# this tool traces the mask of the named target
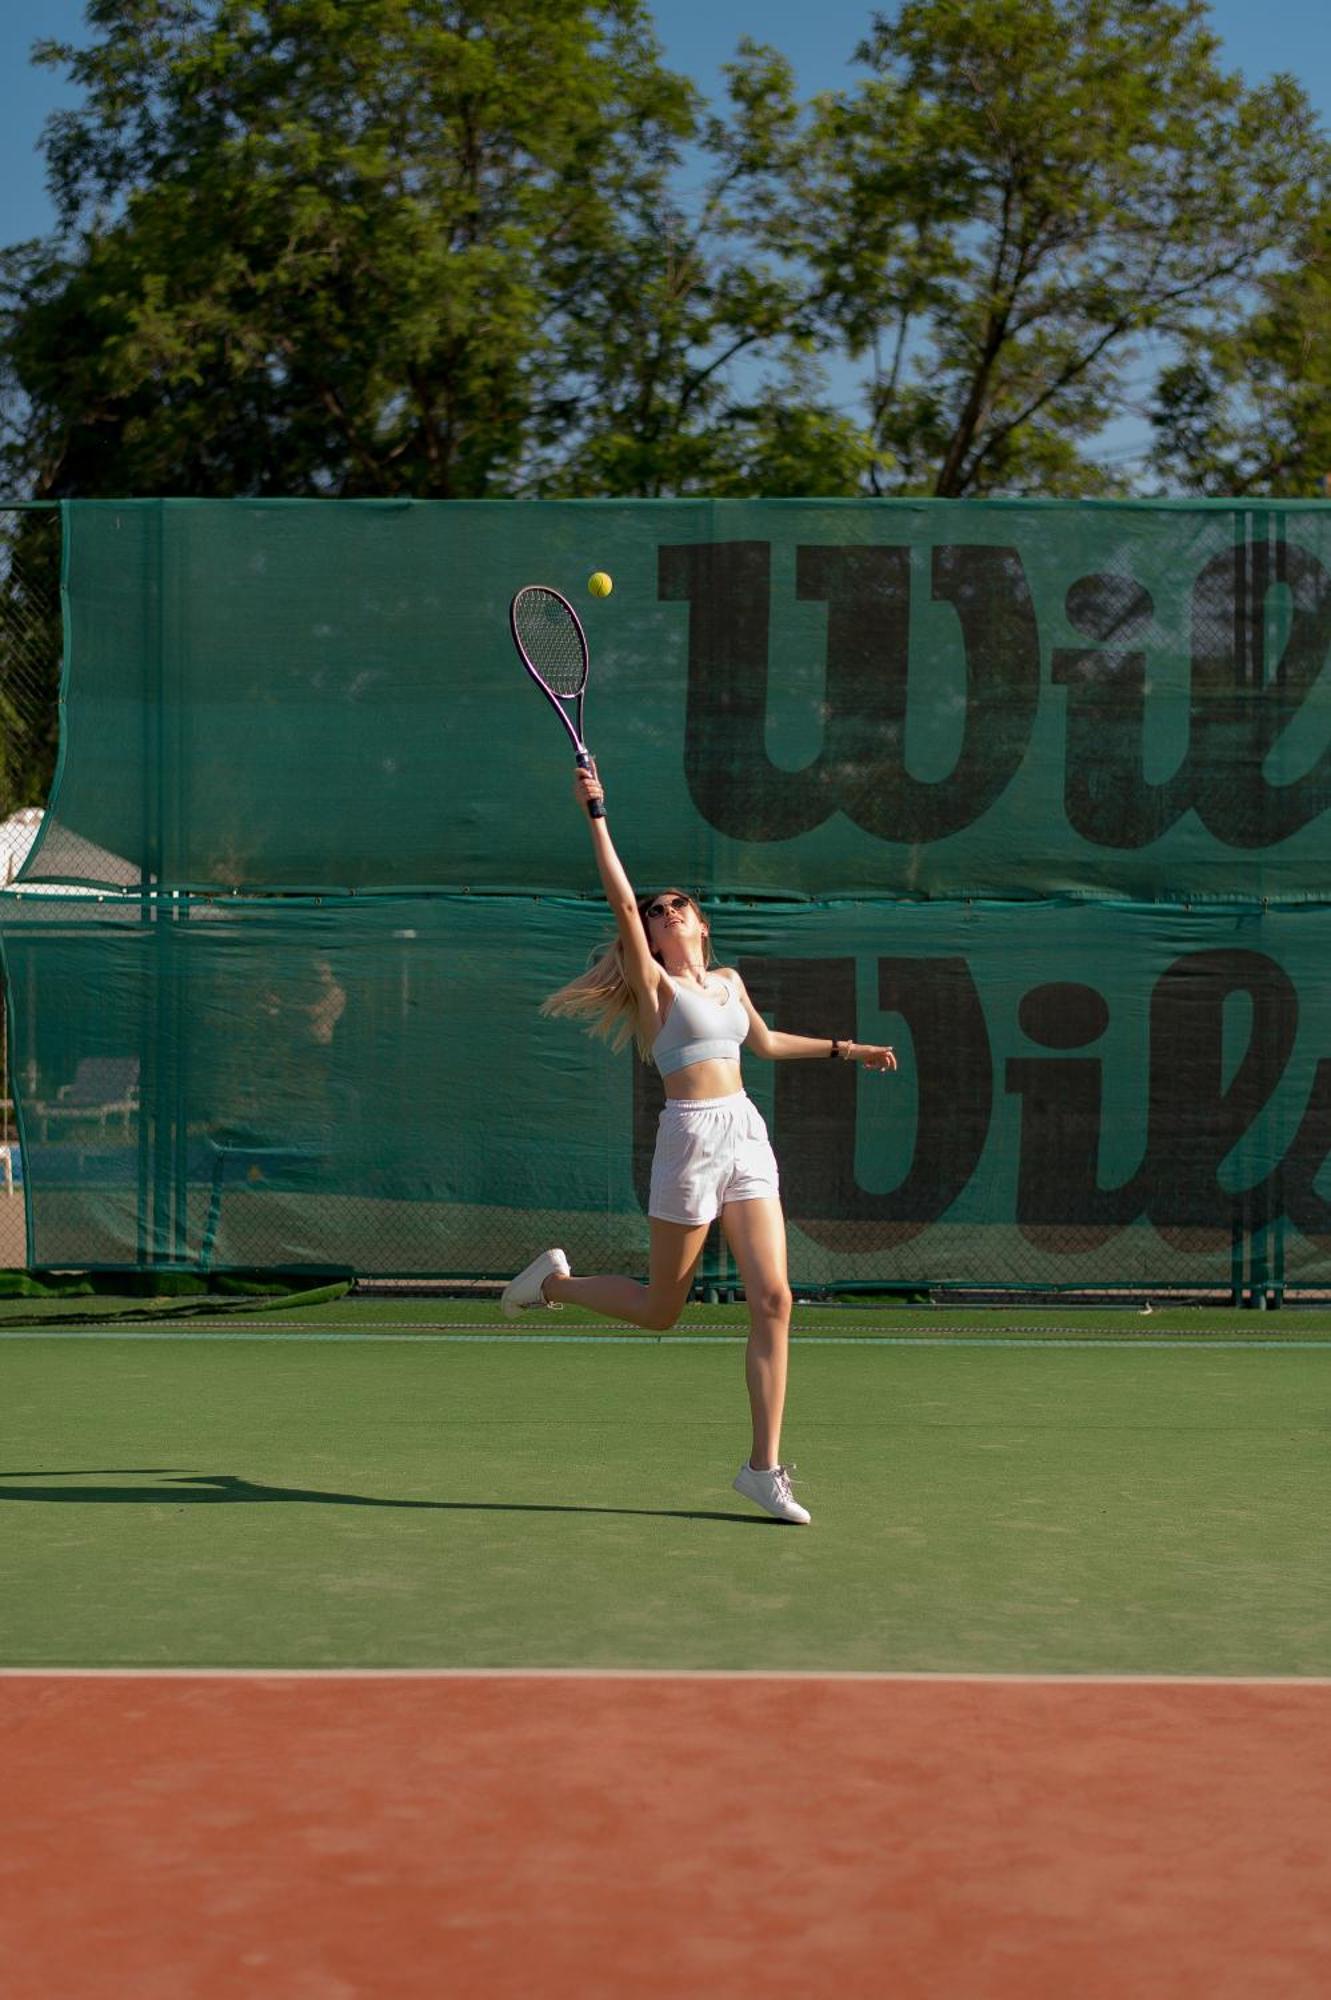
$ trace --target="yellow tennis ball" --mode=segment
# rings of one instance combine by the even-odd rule
[[[607,598],[613,590],[613,581],[609,574],[603,571],[597,571],[589,577],[587,587],[591,595],[600,598]]]

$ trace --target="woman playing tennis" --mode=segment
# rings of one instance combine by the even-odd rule
[[[696,900],[678,889],[637,897],[614,848],[605,817],[588,816],[604,793],[594,766],[576,771],[574,786],[618,933],[615,943],[589,971],[544,1001],[544,1013],[583,1019],[620,1049],[631,1037],[662,1074],[666,1098],[659,1125],[650,1186],[650,1273],[646,1285],[625,1276],[573,1277],[563,1250],[548,1249],[511,1282],[503,1294],[503,1310],[511,1318],[527,1308],[573,1304],[647,1329],[667,1330],[679,1319],[711,1223],[718,1215],[744,1286],[750,1319],[745,1369],[752,1417],[752,1449],[733,1482],[736,1490],[779,1520],[806,1525],[812,1517],[795,1499],[779,1450],[786,1385],[791,1298],[777,1167],[763,1120],[741,1086],[740,1044],[771,1060],[838,1057],[883,1072],[898,1067],[893,1049],[772,1031],[756,1011],[736,970],[713,966],[708,925]]]

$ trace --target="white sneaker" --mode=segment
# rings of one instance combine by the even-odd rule
[[[565,1277],[571,1275],[568,1261],[562,1249],[553,1248],[542,1253],[509,1283],[501,1297],[501,1306],[506,1318],[517,1318],[523,1310],[538,1307],[559,1309],[544,1297],[542,1287],[544,1280],[555,1274]]]
[[[791,1489],[790,1475],[796,1468],[779,1466],[766,1470],[755,1470],[747,1461],[740,1469],[733,1483],[735,1490],[779,1520],[794,1524],[810,1524],[811,1514],[795,1500]]]

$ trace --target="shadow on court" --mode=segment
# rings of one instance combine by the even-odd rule
[[[726,1510],[679,1509],[591,1506],[555,1503],[475,1502],[448,1500],[393,1499],[314,1489],[290,1488],[253,1482],[231,1475],[192,1475],[166,1468],[80,1468],[0,1472],[0,1481],[140,1476],[173,1482],[154,1486],[0,1485],[0,1501],[90,1504],[266,1504],[285,1503],[454,1512],[516,1512],[540,1514],[630,1516],[667,1519],[716,1521],[748,1526],[774,1525],[765,1516]]]

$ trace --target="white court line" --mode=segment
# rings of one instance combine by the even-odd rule
[[[650,1347],[744,1343],[744,1332],[717,1331],[692,1334],[606,1333],[518,1333],[497,1327],[493,1331],[429,1330],[391,1332],[346,1330],[340,1327],[308,1327],[295,1331],[283,1323],[258,1321],[239,1331],[149,1326],[41,1326],[0,1329],[0,1340],[174,1341],[201,1344],[258,1341],[264,1344],[462,1344]],[[1300,1352],[1331,1349],[1331,1338],[1214,1336],[1187,1333],[1129,1336],[1082,1334],[1022,1336],[973,1334],[946,1329],[931,1335],[791,1334],[791,1345],[826,1347],[1053,1349],[1103,1348],[1125,1350],[1263,1350]]]
[[[266,1346],[297,1346],[301,1344],[361,1346],[502,1346],[512,1348],[707,1348],[743,1346],[744,1334],[531,1334],[448,1332],[405,1334],[360,1334],[334,1328],[233,1332],[214,1332],[162,1326],[30,1326],[12,1328],[0,1328],[0,1340],[173,1340],[203,1347],[247,1340]],[[1198,1348],[1203,1352],[1258,1349],[1298,1355],[1331,1348],[1331,1340],[1274,1340],[1201,1334],[1138,1334],[1134,1336],[1082,1334],[1042,1334],[1028,1340],[1009,1334],[790,1334],[791,1347],[824,1348],[1111,1348],[1123,1350]]]
[[[660,1682],[810,1683],[817,1682],[979,1686],[1174,1687],[1309,1688],[1331,1692],[1331,1676],[1130,1673],[934,1672],[914,1670],[764,1670],[561,1667],[405,1668],[329,1667],[300,1668],[255,1665],[247,1667],[0,1667],[0,1680],[68,1679],[366,1681],[397,1680],[482,1681],[527,1680],[554,1681],[601,1680]]]

